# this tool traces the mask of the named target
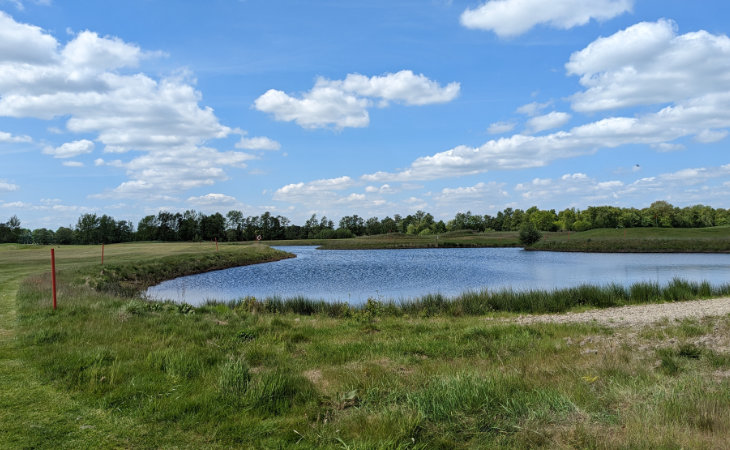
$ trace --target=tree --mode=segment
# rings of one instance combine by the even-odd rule
[[[33,230],[32,235],[33,243],[40,245],[47,245],[53,243],[54,239],[54,232],[45,228],[41,228]]]
[[[74,234],[72,229],[67,227],[61,227],[56,230],[55,235],[55,243],[65,245],[72,244],[74,240]]]
[[[227,236],[229,241],[238,241],[243,239],[244,217],[242,212],[237,210],[232,210],[227,213],[226,217],[227,227]]]
[[[368,235],[375,235],[383,233],[383,228],[381,223],[378,217],[372,217],[365,222],[365,233]]]
[[[352,216],[346,216],[342,217],[339,223],[339,228],[349,230],[353,235],[358,236],[365,234],[365,220],[357,215]]]
[[[525,246],[529,246],[537,242],[542,238],[542,234],[538,231],[534,223],[530,221],[525,221],[521,226],[519,232],[519,240],[521,244]]]
[[[156,217],[152,215],[148,215],[141,219],[137,227],[137,240],[142,241],[149,241],[157,239],[158,231],[157,221]]]
[[[215,213],[208,216],[203,215],[201,219],[201,237],[205,240],[212,240],[216,239],[220,241],[224,239],[225,235],[225,219],[221,213]]]
[[[83,214],[78,220],[75,231],[77,237],[77,241],[82,244],[95,244],[102,243],[102,236],[100,226],[100,218],[94,214],[88,213],[90,214]]]
[[[200,215],[194,210],[186,210],[178,219],[178,234],[181,241],[195,241],[200,240]]]

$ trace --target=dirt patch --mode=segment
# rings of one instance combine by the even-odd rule
[[[548,323],[594,322],[613,327],[649,325],[664,319],[673,320],[692,318],[698,319],[711,316],[722,316],[730,314],[730,297],[716,299],[642,305],[635,305],[613,308],[599,309],[576,313],[571,312],[560,314],[530,315],[522,316],[511,320],[521,324]]]

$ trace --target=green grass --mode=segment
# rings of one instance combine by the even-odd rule
[[[689,252],[726,253],[730,252],[730,226],[694,229],[662,228],[597,229],[578,233],[551,233],[543,240],[533,245],[532,249],[539,250],[562,251],[597,252],[672,252],[676,253]]]
[[[274,298],[258,299],[250,297],[235,301],[229,301],[225,305],[235,309],[252,313],[262,313],[312,315],[317,314],[331,317],[352,318],[367,320],[380,316],[422,316],[426,317],[443,315],[454,316],[477,316],[500,312],[523,313],[557,313],[579,308],[605,308],[637,304],[671,302],[711,298],[730,295],[730,284],[713,286],[706,282],[690,282],[680,279],[674,279],[666,285],[650,282],[640,282],[627,287],[616,284],[602,286],[586,285],[549,291],[541,290],[516,291],[512,290],[486,290],[465,292],[452,298],[439,294],[429,294],[419,298],[399,301],[388,300],[384,301],[369,299],[364,305],[352,306],[342,302],[329,302],[298,297],[288,299]],[[210,306],[220,304],[211,300]]]
[[[595,252],[691,252],[730,253],[730,226],[694,229],[664,228],[596,229],[583,232],[543,232],[542,240],[528,248],[532,250]],[[398,233],[370,236],[363,236],[350,239],[270,241],[266,244],[281,246],[292,245],[316,245],[323,249],[339,250],[360,249],[381,249],[475,247],[523,247],[519,242],[517,231],[480,233],[467,230],[436,235],[418,236]]]
[[[484,247],[519,247],[518,232],[492,232],[480,233],[467,231],[445,233],[438,235],[419,236],[397,233],[342,239],[316,240],[271,241],[266,243],[272,245],[318,245],[321,249],[336,250],[371,249],[437,248]]]
[[[435,297],[412,311],[372,302],[341,316],[298,299],[291,308],[273,299],[268,308],[253,299],[235,304],[209,304],[197,308],[169,303],[151,303],[111,290],[94,290],[95,277],[103,277],[96,247],[66,247],[59,249],[59,310],[51,311],[46,249],[0,246],[0,308],[1,447],[69,448],[88,447],[274,448],[281,447],[320,448],[722,448],[730,431],[730,317],[664,323],[636,330],[607,328],[593,324],[538,324],[524,326],[501,322],[510,314],[456,315]],[[154,260],[171,257],[185,263],[193,254],[214,253],[209,244],[132,244],[107,247],[108,266],[160,267]],[[635,288],[632,294],[648,300],[663,289],[649,285]],[[249,250],[240,246],[221,246],[221,252]],[[689,287],[680,284],[672,292],[685,292]]]

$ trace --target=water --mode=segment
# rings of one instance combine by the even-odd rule
[[[382,300],[395,300],[419,297],[433,292],[453,297],[468,290],[512,288],[516,290],[531,289],[549,290],[586,284],[602,285],[612,283],[627,285],[642,281],[666,283],[677,277],[690,281],[709,281],[713,286],[730,282],[730,254],[613,254],[530,252],[515,248],[423,249],[397,250],[317,250],[311,246],[277,247],[296,254],[296,258],[275,262],[235,268],[178,278],[150,288],[147,292],[149,298],[200,304],[209,299],[225,301],[251,296],[261,299],[273,296],[285,298],[303,296],[307,298],[360,304],[371,298]]]

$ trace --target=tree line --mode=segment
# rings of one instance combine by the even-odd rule
[[[643,209],[608,206],[592,206],[585,209],[542,210],[534,206],[526,210],[507,208],[493,216],[459,212],[453,219],[436,221],[430,213],[421,211],[403,216],[397,214],[383,218],[373,217],[366,219],[357,215],[343,216],[336,227],[334,222],[325,216],[318,218],[315,213],[302,225],[292,224],[288,218],[266,212],[259,216],[244,216],[243,211],[233,210],[224,215],[218,212],[208,215],[192,210],[181,213],[163,211],[145,217],[135,226],[131,221],[117,220],[107,215],[82,214],[74,226],[60,227],[56,231],[43,228],[31,230],[22,227],[17,215],[0,224],[0,243],[51,244],[91,244],[139,241],[195,241],[208,240],[231,241],[313,239],[328,239],[394,233],[417,235],[439,234],[452,231],[469,230],[478,232],[491,231],[517,231],[527,222],[540,231],[584,231],[596,228],[626,228],[649,227],[699,228],[724,225],[730,225],[730,210],[702,205],[676,207],[665,201],[658,201]]]

